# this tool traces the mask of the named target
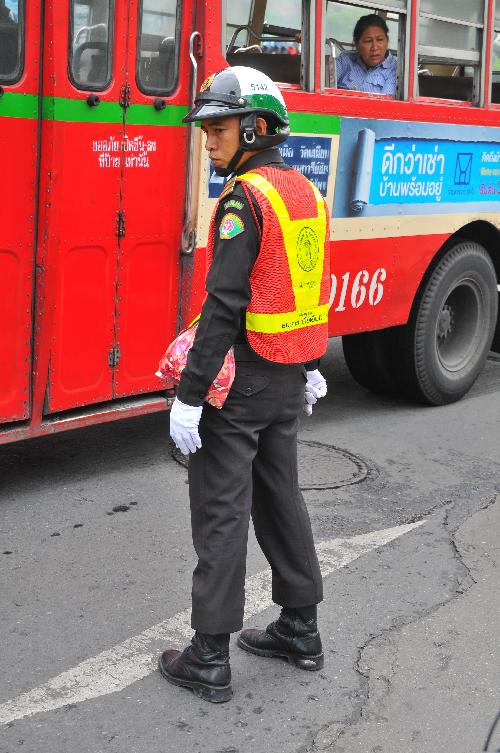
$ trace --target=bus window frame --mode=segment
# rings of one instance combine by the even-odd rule
[[[315,76],[314,76],[316,56],[316,32],[317,28],[316,7],[314,0],[302,0],[302,15],[301,44],[301,68],[300,83],[301,91],[310,92],[315,92]],[[305,61],[303,52],[307,43],[308,51],[307,59]]]
[[[177,88],[179,79],[180,55],[180,49],[182,22],[182,0],[176,0],[175,29],[175,59],[174,76],[172,86],[168,88],[154,87],[145,87],[142,82],[139,75],[141,61],[140,50],[140,44],[142,37],[142,24],[144,4],[144,0],[140,0],[137,25],[136,44],[136,53],[135,76],[136,85],[141,93],[147,96],[160,96],[171,97]]]
[[[485,89],[486,69],[488,62],[488,31],[489,25],[488,20],[490,0],[483,0],[483,21],[482,25],[475,22],[467,22],[427,13],[423,14],[424,17],[476,29],[481,33],[481,49],[472,51],[452,48],[440,48],[420,44],[420,21],[422,17],[420,10],[420,2],[416,0],[417,10],[415,21],[415,42],[414,75],[413,97],[415,101],[439,104],[449,104],[460,107],[484,107],[487,93]],[[420,96],[419,91],[419,84],[418,73],[419,59],[423,49],[432,59],[431,64],[464,65],[474,65],[474,74],[472,84],[472,97],[471,101],[453,99],[441,97]],[[441,53],[446,49],[450,52],[461,53],[454,56],[450,55],[446,56]],[[432,55],[435,50],[436,55]]]
[[[107,57],[108,69],[108,76],[105,83],[97,85],[88,85],[84,86],[76,81],[73,75],[72,66],[74,52],[73,47],[74,17],[74,10],[75,0],[71,0],[70,5],[68,35],[68,78],[72,85],[79,91],[94,91],[102,92],[109,88],[113,80],[114,54],[115,31],[116,15],[115,16],[116,9],[115,0],[108,0],[109,13],[108,32],[108,53]]]
[[[307,92],[311,93],[315,91],[315,74],[316,32],[318,20],[316,13],[316,0],[301,0],[301,15],[302,19],[301,36],[300,83],[295,83],[275,82],[280,89]],[[223,59],[227,61],[226,35],[227,17],[226,9],[228,0],[221,0],[221,48]],[[304,59],[304,49],[308,49],[307,59]]]
[[[398,47],[396,56],[397,68],[397,85],[395,95],[383,93],[356,91],[334,87],[325,87],[325,80],[326,69],[325,62],[327,55],[327,41],[326,36],[328,0],[324,0],[323,5],[321,24],[322,28],[321,71],[320,92],[330,95],[339,94],[344,95],[353,93],[362,97],[385,99],[396,101],[409,100],[409,75],[410,67],[409,62],[411,35],[411,10],[412,0],[405,0],[405,8],[401,9],[394,6],[386,6],[383,10],[398,14]],[[372,0],[337,0],[340,4],[376,10],[381,10],[380,4]]]
[[[0,73],[0,85],[5,86],[13,86],[19,83],[23,76],[25,68],[26,31],[25,19],[26,11],[26,5],[25,0],[19,0],[18,9],[17,33],[18,45],[18,59],[16,67],[12,73],[8,76],[2,76]]]

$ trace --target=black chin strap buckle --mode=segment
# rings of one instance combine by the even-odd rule
[[[240,122],[240,141],[241,147],[245,150],[247,150],[255,144],[257,136],[256,131],[256,112],[251,112],[243,115]]]

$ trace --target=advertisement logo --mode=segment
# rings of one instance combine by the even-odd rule
[[[459,152],[456,157],[454,181],[455,185],[469,185],[471,180],[472,164],[472,159],[473,155],[471,152],[465,153],[461,153]]]

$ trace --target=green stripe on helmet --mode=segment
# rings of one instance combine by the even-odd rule
[[[247,102],[250,107],[251,108],[245,107],[245,109],[261,110],[260,109],[274,112],[286,124],[288,124],[288,115],[286,109],[278,98],[271,94],[261,93],[255,93],[250,95],[244,95]]]

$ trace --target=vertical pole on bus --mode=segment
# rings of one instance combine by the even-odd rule
[[[185,195],[184,222],[182,234],[182,254],[189,254],[193,252],[196,240],[191,218],[194,162],[195,123],[192,122],[188,124],[189,132],[186,168]],[[197,31],[193,31],[190,37],[189,44],[189,55],[191,63],[191,84],[190,101],[189,105],[192,106],[197,92],[197,78],[198,64],[195,53],[195,45],[201,46],[201,34]]]
[[[188,123],[189,135],[187,142],[186,166],[183,226],[181,240],[181,259],[179,297],[177,312],[177,330],[182,328],[185,317],[185,311],[189,306],[191,295],[191,280],[193,272],[193,256],[196,246],[196,231],[193,225],[193,219],[192,215],[195,165],[194,161],[195,145],[195,123]],[[200,32],[196,30],[191,33],[189,41],[189,55],[191,63],[191,72],[188,107],[192,107],[197,92],[198,80],[198,62],[197,58],[202,56],[202,37]]]
[[[419,16],[420,0],[415,0],[410,3],[411,16],[409,26],[409,34],[410,42],[408,62],[409,75],[408,88],[408,99],[414,102],[418,94],[417,90],[418,84],[418,22]]]
[[[325,43],[326,29],[324,30],[323,25],[326,21],[326,0],[316,0],[316,6],[315,11],[316,23],[315,58],[315,91],[319,92],[323,92],[325,79]]]
[[[482,77],[482,97],[481,104],[485,107],[491,109],[491,80],[493,43],[494,33],[494,20],[496,0],[486,0],[484,12],[483,37],[483,50],[481,63]]]
[[[399,98],[406,100],[410,99],[410,81],[412,68],[411,63],[411,43],[412,37],[411,12],[412,0],[406,0],[406,13],[400,15],[398,29],[399,34],[398,45],[398,49],[404,51],[403,55],[397,54],[397,63],[398,71],[397,75],[398,85],[398,92]]]

